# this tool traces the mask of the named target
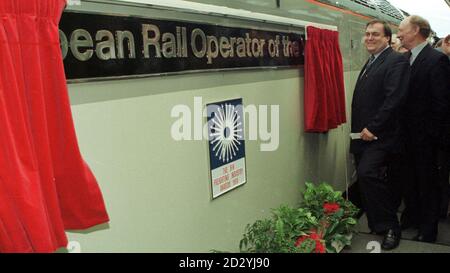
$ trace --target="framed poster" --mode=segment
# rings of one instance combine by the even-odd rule
[[[245,145],[244,136],[244,120],[242,98],[230,100],[207,104],[207,112],[209,152],[210,165],[211,189],[213,199],[246,183]]]

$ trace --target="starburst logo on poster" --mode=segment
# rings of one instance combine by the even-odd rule
[[[215,198],[245,183],[246,182],[245,161],[244,123],[243,113],[242,98],[209,104],[207,106],[208,115],[209,143],[209,149],[211,173],[212,196]]]

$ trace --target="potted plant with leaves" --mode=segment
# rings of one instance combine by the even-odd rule
[[[350,244],[356,221],[353,217],[356,215],[357,211],[356,207],[342,197],[342,193],[334,190],[330,185],[323,183],[317,186],[310,183],[306,183],[306,189],[303,195],[303,200],[297,208],[284,205],[272,210],[272,216],[268,219],[258,220],[252,224],[247,225],[244,235],[240,242],[240,251],[245,252],[270,253],[313,253],[338,252],[345,246]]]
[[[316,186],[311,183],[306,183],[306,189],[303,195],[303,200],[300,205],[300,206],[310,211],[318,220],[317,232],[318,232],[326,243],[327,252],[338,252],[347,245],[350,245],[352,236],[355,232],[355,226],[357,222],[355,218],[358,210],[351,202],[343,198],[341,191],[335,191],[329,184],[323,183]]]
[[[245,234],[240,243],[240,248],[242,252],[271,253],[284,253],[301,252],[301,248],[296,247],[295,244],[299,236],[307,235],[306,232],[318,225],[317,218],[313,216],[310,212],[302,208],[295,208],[283,205],[278,208],[272,210],[272,217],[269,219],[257,220],[255,223],[247,225]]]

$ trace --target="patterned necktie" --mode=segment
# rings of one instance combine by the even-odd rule
[[[403,54],[405,55],[405,56],[408,60],[410,64],[411,65],[412,65],[412,61],[411,63],[412,59],[412,53],[413,52],[409,51]]]
[[[375,56],[373,55],[371,55],[369,59],[368,63],[366,67],[366,71],[368,70],[373,63],[375,59]]]
[[[364,71],[361,75],[361,79],[364,76],[369,69],[370,67],[373,63],[375,59],[375,56],[373,55],[371,55],[367,64]]]

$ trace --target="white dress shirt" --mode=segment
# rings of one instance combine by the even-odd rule
[[[428,43],[429,42],[425,41],[424,42],[418,45],[412,49],[411,50],[410,65],[412,65],[417,57],[420,53],[425,47]]]

